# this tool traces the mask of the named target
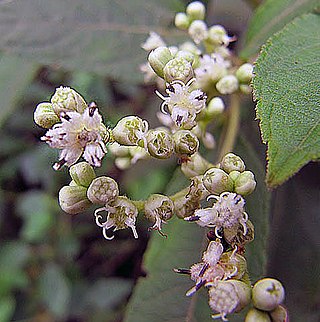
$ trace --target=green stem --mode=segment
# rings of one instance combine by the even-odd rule
[[[228,121],[226,131],[223,139],[223,143],[220,149],[219,154],[219,162],[224,156],[224,155],[232,151],[234,147],[239,128],[240,122],[240,100],[239,95],[235,94],[234,94],[232,95],[231,96],[231,100],[230,107],[228,113]]]

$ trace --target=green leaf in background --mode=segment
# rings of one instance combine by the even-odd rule
[[[145,61],[147,55],[139,46],[144,42],[151,30],[158,32],[163,36],[173,37],[169,29],[160,27],[168,25],[174,18],[174,11],[181,8],[180,1],[164,0],[160,2],[155,0],[143,0],[137,1],[123,0],[119,1],[103,0],[58,0],[54,1],[48,0],[42,1],[34,0],[2,1],[0,7],[0,49],[8,53],[15,53],[44,65],[52,64],[73,70],[80,70],[94,72],[100,75],[135,82],[143,80],[137,67]]]
[[[300,169],[304,165],[311,160],[315,160],[320,157],[320,88],[319,83],[320,67],[319,63],[320,41],[320,15],[307,14],[296,19],[273,37],[268,42],[262,51],[254,69],[255,75],[253,83],[257,105],[257,117],[260,121],[263,141],[268,144],[268,157],[267,184],[271,187],[281,184]]]
[[[39,279],[39,290],[41,299],[51,313],[52,313],[58,318],[62,318],[68,311],[71,294],[68,281],[61,268],[55,264],[49,263],[45,268],[41,275]]]
[[[59,208],[58,207],[57,201],[51,196],[43,192],[37,191],[32,191],[22,195],[22,196],[18,201],[18,211],[20,215],[24,220],[24,224],[21,233],[22,238],[29,242],[38,242],[44,239],[48,232],[54,222],[54,216],[55,208]]]
[[[7,322],[11,321],[15,308],[16,304],[14,298],[10,296],[6,296],[8,297],[1,297],[0,300],[0,321],[3,322]]]
[[[17,105],[18,100],[21,99],[23,92],[27,86],[35,76],[35,75],[38,70],[38,64],[32,62],[28,62],[21,59],[17,57],[1,55],[0,58],[0,79],[1,83],[0,92],[1,101],[0,110],[0,128],[7,118],[14,112]],[[1,9],[2,4],[0,4]]]
[[[256,11],[253,16],[249,25],[243,50],[241,51],[240,56],[245,59],[247,59],[258,52],[262,44],[266,42],[268,38],[285,26],[289,22],[296,17],[300,15],[311,11],[319,5],[319,0],[266,0]]]

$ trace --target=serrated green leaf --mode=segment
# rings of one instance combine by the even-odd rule
[[[143,80],[137,67],[145,61],[147,54],[140,48],[140,44],[144,42],[151,30],[158,32],[164,36],[173,37],[168,28],[159,27],[167,25],[173,20],[173,10],[180,6],[180,1],[165,0],[160,2],[155,0],[144,1],[144,0],[137,1],[123,0],[119,1],[103,0],[68,0],[44,1],[32,0],[2,1],[0,7],[0,50],[12,53],[16,53],[31,60],[35,60],[39,63],[46,64],[52,64],[73,70],[80,70],[92,72],[102,75],[134,82]]]
[[[319,0],[267,0],[256,10],[250,22],[247,32],[244,47],[240,54],[241,58],[247,59],[258,52],[261,45],[265,43],[267,39],[282,28],[293,19],[298,16],[311,11],[319,5]]]
[[[21,97],[26,87],[31,81],[34,77],[38,69],[37,64],[33,62],[27,62],[17,57],[1,55],[0,58],[0,80],[1,84],[0,91],[1,104],[0,113],[0,128],[5,121],[14,111],[17,106],[17,102]]]
[[[55,264],[51,263],[46,266],[39,279],[39,291],[43,302],[52,313],[58,318],[62,318],[68,312],[68,308],[70,300],[71,294],[68,281],[66,277],[60,267]]]
[[[257,117],[260,121],[260,125],[263,141],[268,144],[268,155],[267,184],[271,187],[281,184],[311,160],[315,160],[320,157],[320,106],[320,92],[319,79],[320,69],[319,62],[320,40],[320,16],[313,14],[307,14],[296,19],[273,37],[268,42],[262,51],[254,69],[255,75],[253,83],[257,104]]]

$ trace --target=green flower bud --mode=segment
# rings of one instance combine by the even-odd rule
[[[187,161],[182,163],[181,166],[181,170],[186,177],[191,178],[199,175],[203,175],[212,165],[204,158],[198,153],[196,153],[192,155],[191,156]]]
[[[286,309],[283,306],[279,305],[273,311],[269,312],[270,316],[271,316],[272,322],[287,322],[289,321],[288,317],[288,313]]]
[[[234,183],[240,175],[241,173],[241,172],[234,170],[235,171],[231,171],[229,174],[229,176],[233,181]]]
[[[283,302],[285,296],[285,292],[283,287],[281,283],[277,280],[272,278],[264,278],[255,283],[252,292],[252,301],[254,306],[258,309],[265,311],[271,311],[277,308],[277,306]]]
[[[256,180],[255,182],[254,174],[250,171],[243,171],[239,176],[234,182],[234,190],[235,192],[244,196],[251,194],[254,190],[256,185]]]
[[[188,32],[190,36],[194,41],[197,45],[208,37],[208,31],[207,26],[205,22],[201,20],[194,20],[190,25],[188,29]]]
[[[162,78],[164,77],[164,73],[163,70],[165,66],[173,57],[168,47],[161,46],[151,51],[148,57],[148,60],[150,65],[157,75]]]
[[[193,53],[189,51],[180,50],[176,53],[175,58],[180,58],[184,59],[190,63],[193,64],[195,57]]]
[[[69,186],[78,186],[78,184],[73,180],[71,180],[69,184]]]
[[[175,14],[175,19],[174,23],[177,28],[183,30],[189,29],[188,28],[190,24],[190,21],[188,17],[185,13],[180,13],[182,12]]]
[[[50,128],[55,124],[61,121],[60,120],[60,119],[54,111],[51,103],[47,102],[43,102],[43,103],[38,104],[34,113],[34,120],[36,124],[44,128]]]
[[[271,320],[268,314],[268,313],[258,310],[254,308],[251,308],[248,312],[245,318],[245,322],[271,322]]]
[[[175,58],[171,60],[165,65],[165,66],[163,70],[164,76],[165,81],[169,83],[170,83],[176,80],[180,80],[185,83],[186,83],[191,79],[192,79],[194,75],[192,66],[190,62],[183,58]]]
[[[92,181],[89,187],[87,192],[87,196],[90,201],[95,204],[109,204],[115,200],[119,195],[119,190],[117,182],[113,179],[109,177],[101,176],[102,177],[98,177]]]
[[[161,159],[169,159],[172,154],[174,150],[174,143],[172,138],[170,134],[167,130],[163,130],[159,129],[159,130],[154,129],[149,131],[148,132],[146,136],[148,152],[150,153],[150,155],[156,158]]]
[[[127,116],[120,120],[112,131],[112,136],[119,144],[126,145],[138,145],[140,140],[142,140],[148,128],[148,122],[136,116]]]
[[[236,74],[235,74],[238,79],[240,83],[249,83],[251,80],[253,76],[253,65],[248,63],[244,63],[246,64],[241,65],[236,72]]]
[[[211,193],[219,195],[223,192],[228,191],[232,191],[233,189],[233,182],[227,173],[220,169],[216,168],[212,168],[208,170],[207,170],[203,177],[203,183],[206,189]]]
[[[213,100],[212,98],[208,104],[206,114],[211,117],[214,117],[221,114],[224,110],[225,109],[225,105],[223,101],[220,97],[214,97]]]
[[[80,186],[89,187],[89,186],[92,181],[96,176],[94,170],[92,166],[86,162],[81,162],[71,166],[69,169],[69,173],[71,177],[76,184]]]
[[[224,44],[226,37],[228,37],[227,33],[224,27],[220,25],[214,25],[209,28],[208,35],[208,40],[212,46],[220,46]]]
[[[245,164],[242,159],[238,156],[232,153],[227,153],[223,158],[220,164],[221,169],[222,169],[228,173],[229,173],[232,171],[236,171],[243,172],[245,169]]]
[[[91,206],[91,202],[88,200],[86,192],[87,192],[87,188],[86,188],[82,186],[64,186],[59,192],[59,204],[63,211],[70,214],[77,214],[84,211]]]
[[[251,86],[250,86],[246,84],[240,84],[239,88],[242,93],[248,95],[252,93],[252,89]]]
[[[237,91],[239,87],[238,79],[233,75],[228,75],[223,77],[217,82],[216,87],[216,89],[222,94],[231,94]]]
[[[199,141],[196,135],[190,131],[188,130],[177,130],[173,135],[174,144],[175,152],[179,154],[184,154],[191,155],[198,151],[199,145]]]
[[[209,304],[212,310],[219,312],[219,315],[213,315],[214,318],[220,316],[224,320],[227,314],[229,314],[240,311],[246,306],[250,303],[251,293],[251,288],[246,284],[240,281],[236,280],[228,280],[226,281],[219,281],[209,289]]]
[[[81,95],[74,90],[69,87],[64,87],[60,86],[62,87],[57,88],[54,95],[52,96],[51,101],[53,108],[53,109],[58,116],[62,112],[75,111],[81,114],[82,114],[87,107],[87,105],[85,101]]]
[[[199,1],[193,1],[195,2],[191,2],[186,8],[186,13],[188,17],[192,20],[202,20],[205,18],[205,14],[206,10],[204,4]]]
[[[168,197],[164,195],[158,194],[153,194],[146,201],[144,206],[146,218],[153,222],[154,222],[154,226],[150,228],[152,229],[161,230],[161,224],[166,222],[167,220],[171,219],[174,213],[174,204],[172,200]]]

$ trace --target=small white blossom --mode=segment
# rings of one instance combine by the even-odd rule
[[[83,154],[83,157],[87,162],[93,166],[101,166],[101,161],[107,151],[104,141],[104,137],[107,132],[105,127],[102,122],[102,118],[95,104],[91,104],[82,114],[75,112],[62,112],[60,116],[61,118],[61,123],[57,123],[50,129],[46,133],[41,139],[47,143],[51,148],[57,148],[62,150],[59,157],[59,162],[55,163],[53,167],[56,170],[60,169],[64,164],[69,166],[75,163]]]
[[[190,91],[190,87],[195,79],[191,79],[186,85],[181,81],[177,80],[167,85],[166,91],[169,96],[165,97],[158,92],[156,92],[158,96],[164,100],[161,106],[161,111],[167,115],[166,107],[171,116],[173,121],[179,127],[183,127],[187,129],[192,128],[195,124],[195,119],[197,114],[205,107],[206,103],[206,95],[200,90],[198,89]]]
[[[147,39],[141,46],[145,51],[150,51],[157,48],[161,46],[166,46],[165,42],[162,39],[156,32],[151,31],[149,34],[149,36]]]

